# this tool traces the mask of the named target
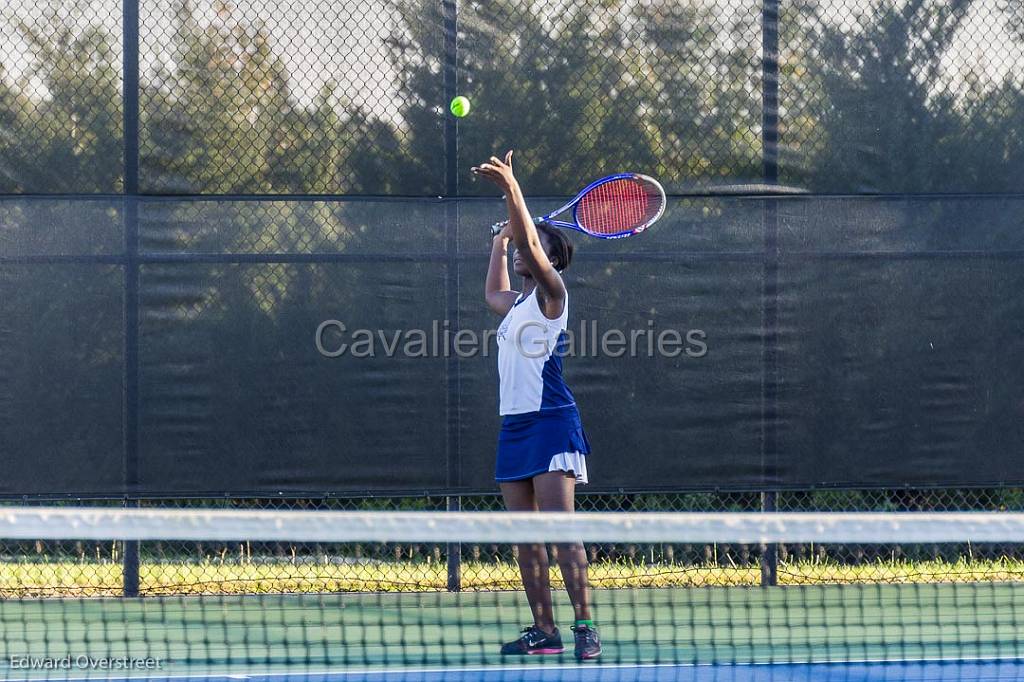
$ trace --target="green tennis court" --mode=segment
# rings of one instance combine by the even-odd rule
[[[515,634],[515,625],[530,620],[522,595],[512,592],[344,594],[307,596],[257,595],[242,597],[167,597],[156,599],[79,599],[11,600],[0,603],[5,664],[26,657],[51,660],[79,656],[102,659],[141,655],[158,660],[158,674],[204,676],[220,673],[251,674],[327,669],[345,671],[453,666],[485,667],[511,664],[496,654],[500,643]],[[606,643],[602,664],[727,664],[1000,659],[1020,655],[1020,633],[1014,623],[1024,608],[1024,587],[1007,584],[976,583],[755,588],[614,589],[594,590],[595,611]],[[518,666],[574,663],[570,655],[510,661]],[[7,670],[11,677],[31,677],[47,671]],[[567,607],[556,614],[560,622],[571,622]]]

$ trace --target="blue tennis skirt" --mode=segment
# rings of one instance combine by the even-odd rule
[[[542,410],[534,412],[504,416],[498,442],[495,478],[498,482],[528,479],[548,471],[553,457],[566,452],[578,452],[585,455],[590,453],[590,445],[582,425],[579,413],[574,404],[566,407]]]

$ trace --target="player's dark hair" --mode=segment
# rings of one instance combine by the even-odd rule
[[[564,231],[550,226],[545,223],[541,223],[536,226],[538,231],[543,233],[547,237],[548,251],[548,256],[554,260],[554,268],[559,272],[564,271],[571,263],[574,251],[573,243],[569,240]]]

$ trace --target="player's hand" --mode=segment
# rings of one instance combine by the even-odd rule
[[[495,234],[494,239],[502,242],[507,243],[513,239],[510,221],[502,221],[502,226],[499,232]]]
[[[504,161],[492,155],[488,161],[477,166],[472,167],[471,170],[474,174],[481,176],[497,185],[502,191],[507,193],[517,186],[517,182],[512,169],[512,161],[513,151],[510,150],[505,154]]]

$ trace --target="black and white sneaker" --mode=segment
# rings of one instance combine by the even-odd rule
[[[580,625],[570,628],[573,630],[575,639],[575,655],[576,659],[582,661],[592,659],[599,657],[602,653],[600,640],[597,630],[585,625]]]
[[[552,634],[546,633],[535,625],[523,629],[522,634],[518,639],[503,645],[501,649],[501,655],[524,655],[555,654],[564,653],[564,647],[557,627]]]

